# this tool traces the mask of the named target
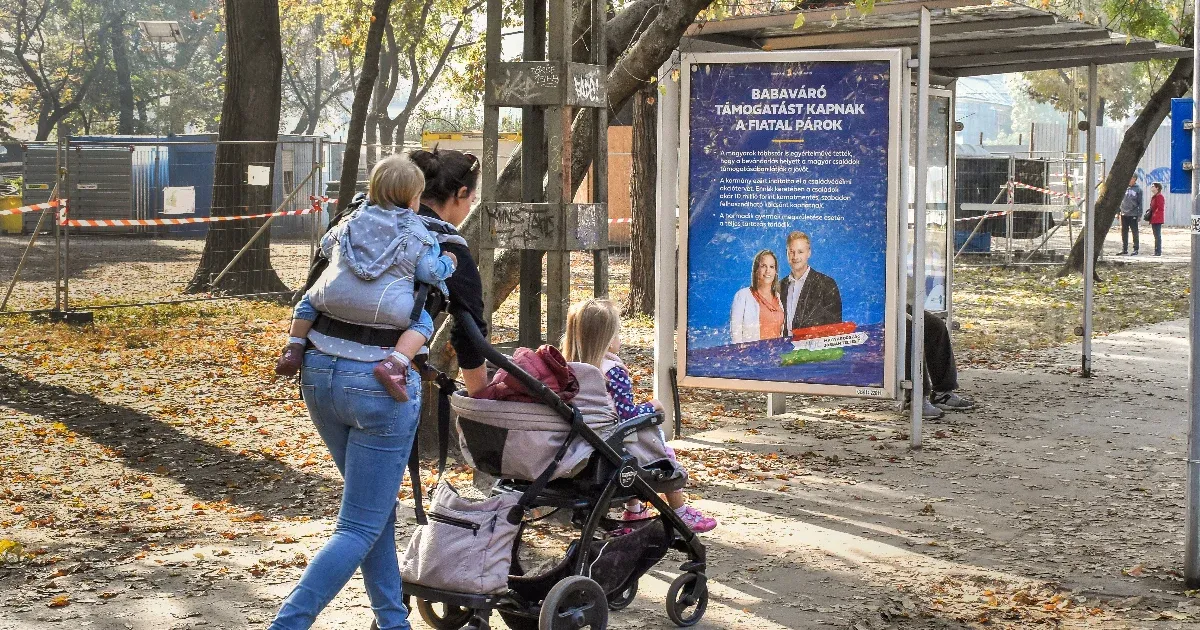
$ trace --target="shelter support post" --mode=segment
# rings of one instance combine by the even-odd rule
[[[1087,108],[1088,129],[1086,139],[1085,172],[1086,203],[1084,233],[1085,232],[1083,330],[1081,375],[1089,378],[1092,374],[1093,305],[1094,295],[1095,231],[1096,174],[1095,169],[1096,134],[1093,125],[1097,117],[1098,97],[1095,90],[1089,90]],[[1097,66],[1091,63],[1088,67],[1089,85],[1096,85],[1097,75]]]
[[[655,256],[654,361],[653,395],[657,400],[667,400],[672,393],[671,371],[675,358],[676,302],[677,263],[677,213],[679,170],[680,124],[680,83],[673,78],[673,71],[679,68],[679,55],[676,51],[658,74],[665,79],[660,83],[665,89],[659,99],[657,133],[656,246]],[[670,439],[674,439],[674,428],[678,421],[673,408],[665,407],[667,417],[662,426]]]
[[[767,413],[768,417],[781,415],[786,413],[786,395],[782,393],[767,393]]]
[[[924,359],[924,320],[923,313],[926,278],[925,262],[928,167],[929,67],[931,24],[931,14],[927,8],[922,7],[920,14],[920,28],[916,113],[917,118],[914,190],[915,196],[914,219],[913,276],[912,280],[913,292],[911,328],[911,368],[912,394],[910,407],[911,425],[910,445],[914,449],[922,448],[922,426],[924,403],[923,381]]]
[[[910,247],[908,228],[909,206],[912,190],[914,169],[909,168],[909,158],[911,154],[913,105],[915,98],[913,91],[913,72],[910,66],[910,54],[906,50],[900,79],[902,83],[900,111],[901,121],[900,145],[901,164],[900,173],[900,190],[898,244],[898,252],[908,252]],[[897,294],[895,320],[903,324],[907,316],[907,299],[909,283],[907,266],[901,266],[896,274]],[[902,351],[896,351],[894,361],[894,368],[897,374],[903,376],[909,363],[909,355]],[[911,379],[901,380],[901,390],[911,390]],[[897,391],[897,397],[903,397],[904,391]]]
[[[1008,162],[1008,177],[1006,187],[1008,211],[1005,217],[1006,221],[1006,261],[1011,264],[1015,261],[1014,254],[1013,234],[1014,222],[1014,216],[1013,207],[1015,203],[1015,157],[1009,155]]]
[[[1200,170],[1191,170],[1193,205],[1191,213],[1190,273],[1191,291],[1189,329],[1189,420],[1187,463],[1187,486],[1185,557],[1184,568],[1185,586],[1192,589],[1200,587],[1200,405],[1197,389],[1200,384],[1200,336],[1197,328],[1200,315],[1197,300],[1197,292],[1200,288],[1200,232],[1197,228],[1197,222],[1200,218]],[[1193,121],[1200,120],[1200,99],[1195,98],[1199,87],[1200,55],[1193,55]],[[1200,164],[1200,132],[1192,134],[1192,165]],[[1194,29],[1200,26],[1200,0],[1196,0],[1193,10]]]

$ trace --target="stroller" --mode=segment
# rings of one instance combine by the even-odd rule
[[[520,369],[487,342],[469,315],[455,313],[457,323],[489,361],[516,377],[540,404],[474,399],[459,391],[448,397],[459,416],[459,441],[467,464],[498,479],[492,491],[493,496],[520,494],[520,500],[512,511],[519,523],[513,544],[506,590],[485,594],[458,592],[404,581],[405,600],[412,598],[426,623],[439,630],[488,630],[493,609],[512,630],[607,629],[609,611],[628,607],[637,593],[639,579],[673,549],[688,556],[667,593],[666,614],[679,627],[698,624],[708,605],[705,546],[658,494],[682,488],[687,475],[665,457],[657,440],[639,439],[639,431],[662,423],[662,415],[651,414],[618,423],[614,414],[601,411],[598,401],[608,401],[602,372],[588,364],[573,364],[582,388],[570,405],[537,379]],[[517,557],[529,510],[541,507],[568,510],[580,534],[570,544],[563,559],[536,574],[527,574]],[[633,497],[657,507],[660,517],[634,522],[608,520],[608,511]]]

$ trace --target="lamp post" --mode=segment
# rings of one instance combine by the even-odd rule
[[[1197,302],[1200,289],[1200,204],[1200,169],[1194,168],[1200,161],[1200,130],[1193,130],[1192,135],[1192,168],[1191,173],[1193,204],[1191,211],[1190,261],[1191,265],[1190,275],[1189,344],[1189,427],[1187,447],[1187,487],[1185,554],[1184,570],[1185,586],[1192,589],[1200,587],[1200,395],[1200,329],[1200,306]],[[1200,103],[1197,92],[1198,81],[1196,72],[1200,70],[1200,55],[1195,54],[1196,46],[1193,42],[1193,125],[1200,117],[1197,107]],[[1200,25],[1200,0],[1195,0],[1193,7],[1193,33]]]
[[[157,45],[168,43],[182,43],[184,38],[178,21],[163,21],[137,20],[139,31],[149,41]],[[163,136],[162,113],[162,103],[160,94],[159,101],[159,133]],[[161,49],[158,55],[161,59]]]

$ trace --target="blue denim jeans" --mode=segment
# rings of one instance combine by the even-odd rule
[[[307,629],[360,567],[374,614],[381,630],[409,630],[408,612],[403,603],[394,532],[396,500],[416,434],[420,411],[421,379],[414,369],[409,368],[408,402],[396,402],[372,375],[373,363],[337,358],[312,349],[306,352],[300,386],[311,417],[345,482],[341,506],[334,532],[322,549],[315,555],[271,624],[270,630]]]

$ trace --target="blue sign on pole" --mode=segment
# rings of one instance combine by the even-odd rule
[[[1170,193],[1191,193],[1191,174],[1183,168],[1184,161],[1191,161],[1192,153],[1192,131],[1183,128],[1183,123],[1192,119],[1193,107],[1193,98],[1173,98],[1171,104],[1171,134]]]
[[[696,386],[870,396],[890,395],[894,312],[896,171],[894,167],[900,130],[897,97],[898,65],[890,56],[880,58],[835,60],[819,58],[747,62],[700,59],[685,65],[687,198],[684,332],[683,377]]]

